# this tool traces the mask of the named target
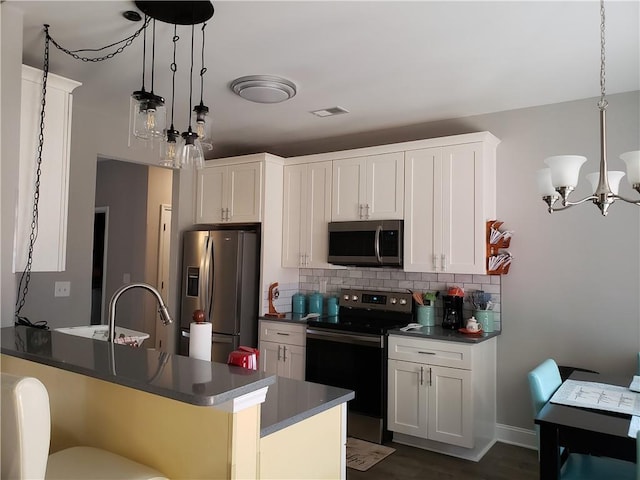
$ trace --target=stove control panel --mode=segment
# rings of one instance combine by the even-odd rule
[[[412,309],[412,296],[410,292],[377,291],[373,290],[342,289],[339,302],[340,307],[352,308],[366,310],[370,310],[393,311],[405,313],[411,313]]]

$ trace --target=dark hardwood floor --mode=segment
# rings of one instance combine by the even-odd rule
[[[538,462],[537,451],[498,442],[489,451],[480,462],[473,462],[391,442],[384,444],[397,450],[392,454],[365,472],[355,470],[347,468],[347,480],[409,480],[413,479],[430,480],[538,480]]]

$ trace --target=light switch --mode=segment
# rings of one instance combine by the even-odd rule
[[[70,296],[70,282],[68,281],[56,281],[54,287],[54,296],[57,297],[66,297]]]

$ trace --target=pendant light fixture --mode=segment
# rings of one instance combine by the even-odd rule
[[[189,80],[189,123],[188,130],[182,133],[182,137],[184,141],[179,153],[178,164],[178,168],[193,167],[199,169],[204,166],[204,156],[201,144],[197,133],[193,132],[191,124],[192,92],[193,70],[194,36],[195,25],[191,25],[191,60]]]
[[[178,152],[182,145],[182,138],[179,131],[175,130],[174,123],[175,89],[175,79],[177,70],[176,57],[176,49],[179,38],[177,34],[177,27],[174,23],[174,34],[172,39],[173,45],[173,60],[170,68],[172,72],[172,86],[171,109],[171,124],[162,143],[160,155],[161,155],[160,164],[167,167],[175,168],[179,166],[178,161]]]
[[[142,78],[142,88],[131,95],[130,106],[130,134],[139,139],[146,140],[157,140],[164,136],[166,128],[166,110],[163,97],[154,94],[155,53],[155,19],[153,19],[152,40],[151,83],[151,91],[147,92],[145,88],[146,52],[146,27],[144,32]],[[145,19],[145,24],[149,23]],[[148,145],[153,145],[152,141]]]
[[[211,135],[211,121],[209,115],[209,107],[203,104],[204,76],[207,70],[205,66],[205,33],[206,23],[204,23],[201,29],[202,33],[201,61],[200,80],[200,103],[194,107],[191,120],[195,125],[195,133],[197,134],[203,149],[212,150]]]
[[[588,174],[587,179],[591,182],[594,193],[578,201],[572,202],[568,197],[577,185],[581,166],[587,161],[586,157],[577,155],[560,155],[547,158],[544,162],[550,167],[538,171],[537,176],[538,188],[543,200],[547,205],[549,213],[559,210],[563,210],[590,200],[599,208],[603,216],[607,215],[609,206],[617,200],[623,201],[640,206],[640,200],[635,200],[622,197],[617,194],[620,181],[626,173],[619,171],[608,171],[606,149],[606,109],[608,104],[605,98],[605,15],[604,0],[600,0],[600,44],[601,48],[600,63],[600,78],[601,96],[598,106],[600,113],[600,161],[599,172]],[[620,158],[626,163],[628,181],[635,190],[640,194],[640,151],[632,151],[621,154]],[[561,199],[561,206],[555,206],[556,202]]]

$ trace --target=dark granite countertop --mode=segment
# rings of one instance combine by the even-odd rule
[[[471,334],[467,334],[461,333],[456,330],[451,330],[445,329],[440,326],[423,326],[418,329],[413,329],[405,332],[399,329],[395,329],[388,331],[389,335],[399,335],[413,337],[436,340],[451,341],[463,343],[469,343],[476,344],[496,337],[500,335],[501,331],[495,331],[491,333]]]
[[[277,377],[276,383],[270,386],[268,390],[266,400],[261,406],[261,437],[266,436],[354,398],[356,394],[352,391],[344,389],[310,382],[295,380],[283,377]]]
[[[220,363],[213,363],[149,349],[137,348],[51,331],[21,326],[0,328],[0,353],[80,374],[191,404],[202,406],[216,406],[244,395],[274,384],[276,376]]]

